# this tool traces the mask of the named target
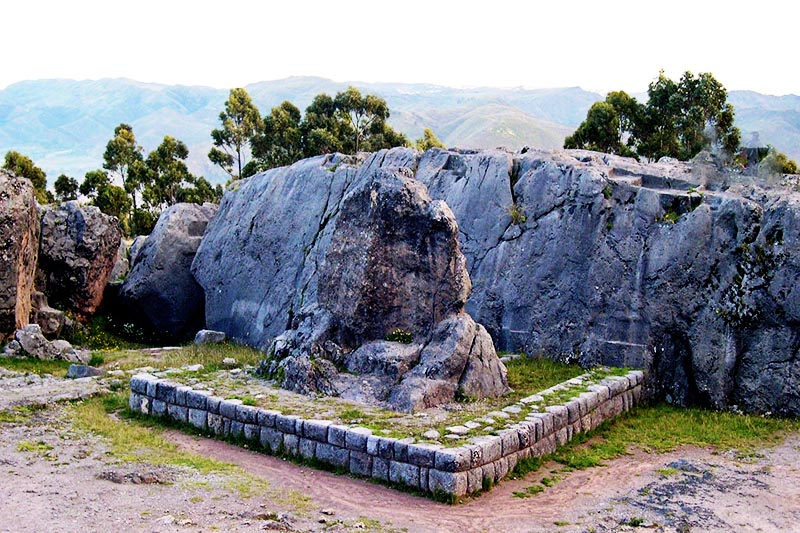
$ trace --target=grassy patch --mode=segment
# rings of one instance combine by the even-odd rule
[[[73,403],[70,407],[70,417],[74,426],[78,429],[104,437],[109,446],[108,455],[118,460],[189,468],[202,474],[211,474],[214,481],[224,490],[235,492],[241,497],[264,496],[289,506],[296,512],[304,512],[310,499],[296,491],[278,491],[270,487],[268,482],[243,470],[235,465],[181,450],[174,444],[166,440],[163,435],[164,425],[158,420],[136,416],[127,410],[128,390]],[[212,483],[205,481],[189,480],[199,489],[212,487]]]
[[[571,469],[582,469],[603,465],[607,461],[629,453],[631,446],[651,452],[662,453],[687,445],[724,450],[737,450],[741,457],[746,457],[755,453],[756,448],[779,444],[787,431],[800,431],[800,421],[714,411],[698,408],[681,408],[662,403],[638,408],[600,426],[592,432],[576,435],[571,442],[558,448],[555,453],[541,458],[529,458],[519,461],[512,473],[513,477],[520,477],[537,470],[550,459]],[[663,475],[672,475],[674,469],[658,470]]]
[[[248,347],[226,342],[226,343],[202,345],[189,345],[173,350],[112,350],[96,352],[95,356],[102,357],[105,363],[103,368],[127,370],[149,366],[161,370],[169,368],[178,368],[189,365],[200,364],[204,365],[201,373],[211,373],[224,368],[222,361],[227,358],[232,358],[236,360],[238,366],[251,365],[255,366],[263,359],[264,354],[254,349]]]
[[[556,362],[541,357],[531,358],[523,356],[505,363],[508,373],[508,383],[515,391],[504,397],[505,403],[512,403],[531,394],[545,389],[580,375],[586,371],[579,366]]]
[[[35,442],[27,441],[23,441],[18,443],[17,450],[21,452],[46,453],[52,450],[53,446],[46,443],[46,442],[40,440]]]
[[[66,361],[44,360],[30,358],[0,357],[0,367],[19,372],[30,372],[38,375],[49,374],[58,377],[65,377],[67,373],[70,363]]]

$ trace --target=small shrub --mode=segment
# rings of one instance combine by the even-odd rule
[[[608,184],[604,187],[603,191],[603,195],[606,200],[610,200],[612,197],[613,192],[612,188],[610,184]]]
[[[411,344],[413,341],[413,335],[408,331],[401,328],[397,328],[386,336],[386,341],[403,343],[404,344]]]
[[[524,213],[524,206],[516,202],[508,207],[508,213],[511,218],[512,224],[517,225],[521,225],[525,223],[527,219],[526,215]]]

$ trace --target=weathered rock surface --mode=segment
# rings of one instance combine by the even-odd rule
[[[358,168],[337,156],[317,157],[246,180],[237,192],[226,195],[219,216],[213,222],[192,268],[206,291],[209,326],[262,349],[286,328],[308,302],[317,302],[317,279],[344,198],[378,168],[406,167],[427,187],[432,198],[445,200],[458,221],[460,243],[474,287],[465,309],[491,333],[499,348],[594,363],[647,367],[658,390],[675,401],[723,407],[733,405],[752,411],[800,415],[800,195],[787,190],[762,190],[734,175],[721,175],[709,162],[642,164],[630,159],[583,151],[532,151],[518,156],[501,151],[459,152],[434,149],[420,155],[411,150],[397,149],[373,154]]]
[[[80,315],[91,316],[101,303],[104,290],[115,264],[122,234],[119,221],[114,217],[103,214],[98,208],[91,206],[80,206],[75,200],[46,210],[41,220],[41,235],[39,251],[38,277],[40,288],[47,296],[51,304],[60,309],[71,310]]]
[[[147,235],[139,235],[134,238],[130,246],[128,254],[129,263],[129,267],[132,268],[134,264],[139,252],[147,239]]]
[[[284,387],[303,392],[315,391],[373,402],[388,402],[389,407],[410,411],[454,400],[457,391],[468,390],[479,398],[504,394],[508,389],[505,370],[496,355],[491,339],[481,327],[482,341],[478,342],[475,323],[462,312],[471,286],[463,254],[459,251],[457,222],[444,202],[432,200],[422,184],[407,175],[411,172],[376,168],[345,197],[317,278],[316,302],[309,302],[301,309],[291,327],[276,339],[268,351],[269,359],[261,368],[271,375],[280,376]],[[420,370],[412,375],[418,386],[437,390],[436,394],[411,395],[394,391],[403,385],[411,367]],[[398,329],[418,343],[410,346],[382,340]],[[337,372],[336,364],[342,364],[361,375]],[[466,325],[460,328],[441,327],[449,322]],[[483,376],[482,372],[494,372],[496,376]]]
[[[224,342],[226,339],[226,335],[224,332],[206,329],[202,329],[196,333],[194,340],[194,344],[216,344]]]
[[[120,296],[123,305],[133,310],[136,317],[154,330],[176,338],[188,337],[204,325],[204,296],[202,288],[195,280],[191,273],[191,265],[209,221],[218,208],[213,204],[201,205],[184,203],[171,206],[162,213],[155,227],[136,255],[132,269],[121,287]]]
[[[0,343],[13,335],[14,331],[28,323],[32,307],[30,298],[34,285],[38,252],[39,226],[38,222],[39,218],[33,187],[28,180],[16,178],[0,170]]]
[[[345,200],[319,276],[317,299],[337,318],[339,345],[356,347],[367,341],[385,338],[392,330],[399,329],[409,332],[417,339],[427,338],[436,324],[448,316],[462,311],[471,287],[464,256],[460,252],[458,242],[458,226],[452,213],[444,202],[431,200],[423,184],[394,170],[376,170],[370,184],[354,190]]]
[[[130,263],[128,257],[128,247],[123,237],[120,242],[120,244],[117,253],[117,258],[109,278],[112,281],[118,280],[125,277],[128,273],[130,269]]]
[[[49,339],[59,338],[64,330],[70,331],[74,324],[72,320],[66,316],[64,312],[49,306],[47,298],[44,293],[37,291],[33,291],[31,295],[32,311],[31,310],[30,322],[39,325],[44,336]]]
[[[15,332],[14,339],[5,348],[2,355],[6,357],[31,357],[44,360],[63,360],[75,363],[86,364],[91,358],[91,352],[87,350],[73,347],[70,343],[64,340],[48,341],[44,336],[38,324],[29,324]]]

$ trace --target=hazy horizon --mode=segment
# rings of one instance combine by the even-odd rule
[[[134,5],[81,0],[66,4],[50,0],[32,0],[3,7],[7,24],[0,39],[8,53],[0,77],[0,89],[25,80],[126,78],[147,83],[228,88],[298,76],[313,76],[343,82],[431,84],[454,88],[490,87],[540,89],[574,87],[601,94],[618,89],[641,94],[662,68],[674,80],[685,71],[710,72],[729,90],[747,90],[776,96],[800,93],[800,73],[778,59],[794,49],[792,23],[800,12],[799,6],[768,0],[758,3],[730,2],[720,5],[677,0],[668,6],[625,1],[597,3],[586,0],[566,0],[556,5],[499,0],[484,8],[409,0],[400,7],[378,5],[362,0],[331,2],[298,0],[286,6],[236,0],[214,9],[197,3],[142,0]],[[246,20],[240,28],[228,21]]]

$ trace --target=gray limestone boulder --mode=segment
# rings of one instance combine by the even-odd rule
[[[445,202],[431,200],[424,186],[408,176],[406,171],[376,169],[371,179],[345,196],[318,278],[317,302],[304,307],[291,328],[276,338],[261,369],[269,375],[280,377],[282,386],[301,392],[321,392],[372,403],[380,403],[394,409],[412,411],[453,401],[458,394],[480,398],[501,395],[508,391],[505,367],[498,359],[489,334],[462,311],[471,286],[458,242],[458,225]],[[412,344],[384,341],[392,332],[401,332]],[[336,364],[345,366],[351,373],[338,373]],[[428,392],[415,395],[422,388]]]
[[[45,360],[62,360],[82,364],[87,363],[91,358],[91,352],[87,350],[73,347],[70,343],[64,340],[48,341],[44,336],[38,324],[29,324],[15,332],[14,340],[6,346],[2,355],[8,357],[30,357]]]
[[[355,190],[346,197],[337,221],[333,236],[326,252],[318,283],[318,301],[337,318],[339,344],[349,348],[356,347],[367,341],[384,338],[396,329],[406,331],[419,340],[427,338],[435,325],[445,318],[463,309],[471,287],[465,259],[459,248],[457,222],[445,202],[432,200],[423,184],[396,171],[378,170],[368,185]]]
[[[117,258],[109,278],[112,281],[120,280],[126,276],[130,269],[130,264],[128,256],[128,246],[124,238],[122,238],[117,253]]]
[[[120,288],[120,303],[149,328],[168,337],[184,338],[204,326],[204,296],[202,288],[195,280],[191,272],[191,265],[209,222],[218,208],[213,204],[202,205],[182,203],[170,207],[162,213],[153,231],[147,238],[134,260],[132,269]]]
[[[32,309],[31,294],[34,288],[40,227],[38,222],[39,218],[33,187],[28,180],[17,178],[0,170],[0,343],[12,336],[16,330],[28,323]]]
[[[654,391],[676,403],[725,407],[735,405],[747,411],[800,415],[800,303],[800,196],[790,189],[763,189],[735,173],[727,172],[708,157],[687,163],[664,159],[653,164],[590,151],[538,151],[514,154],[498,150],[480,151],[430,150],[422,155],[406,148],[374,153],[361,162],[337,156],[321,156],[250,178],[226,195],[194,262],[193,271],[206,292],[208,324],[239,341],[265,350],[278,335],[288,345],[300,346],[296,320],[310,304],[317,304],[320,273],[347,195],[370,181],[377,170],[400,169],[426,186],[432,199],[445,201],[457,220],[459,243],[473,287],[464,309],[487,330],[499,349],[592,364],[625,365],[646,368]],[[325,329],[314,346],[315,357],[344,362],[348,344]],[[429,386],[432,398],[446,388]]]
[[[129,269],[134,265],[139,252],[146,241],[147,237],[146,235],[140,235],[135,237],[131,243],[128,253]]]
[[[213,330],[203,329],[196,333],[193,343],[197,345],[206,344],[218,344],[224,342],[226,339],[226,334],[223,332]]]
[[[46,294],[51,304],[60,309],[72,311],[81,316],[89,316],[95,313],[103,298],[103,292],[116,262],[122,232],[117,218],[103,214],[98,208],[91,206],[80,206],[75,200],[61,205],[47,209],[41,219],[41,233],[37,279],[40,284],[39,289]]]
[[[499,396],[509,391],[506,368],[496,355],[492,340],[485,328],[476,322],[466,313],[452,316],[438,323],[430,340],[420,352],[418,362],[391,391],[387,403],[397,410],[412,412],[452,401],[456,397],[477,399]]]

